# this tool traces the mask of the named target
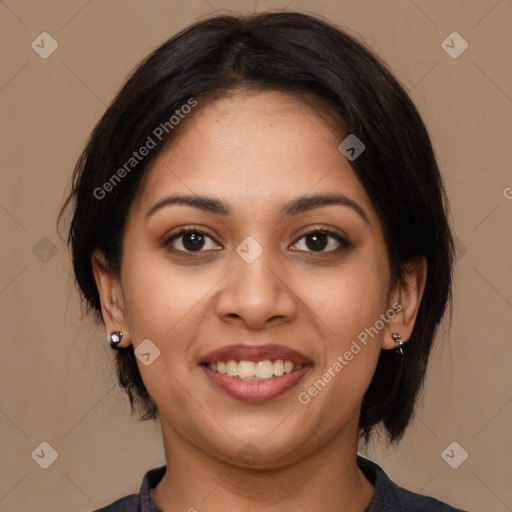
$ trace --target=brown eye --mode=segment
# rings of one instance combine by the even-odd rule
[[[347,240],[337,233],[326,229],[313,229],[303,235],[295,245],[299,245],[299,242],[304,239],[306,241],[303,245],[307,249],[294,249],[297,250],[304,250],[307,252],[333,252],[347,248],[351,245]],[[333,243],[330,239],[335,241]]]
[[[319,250],[321,251],[327,246],[329,237],[323,233],[312,233],[305,236],[307,241],[306,243],[307,247],[313,250]]]
[[[215,249],[218,245],[214,243],[208,248],[208,240],[215,242],[207,233],[201,230],[193,228],[187,228],[189,229],[184,229],[168,238],[165,242],[165,246],[170,246],[175,250],[179,252],[203,252],[203,250]]]

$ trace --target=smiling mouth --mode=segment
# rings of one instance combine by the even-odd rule
[[[202,364],[208,369],[219,374],[245,381],[266,381],[275,379],[302,369],[304,365],[300,364],[295,364],[291,361],[282,359],[274,360],[267,359],[260,361],[256,361],[242,360],[238,361],[234,360],[220,361]]]

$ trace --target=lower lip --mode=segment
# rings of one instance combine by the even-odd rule
[[[302,378],[309,369],[307,365],[300,369],[287,374],[264,381],[251,381],[243,380],[216,372],[202,365],[202,368],[205,374],[212,383],[231,397],[242,401],[255,402],[262,402],[277,398],[293,388]]]

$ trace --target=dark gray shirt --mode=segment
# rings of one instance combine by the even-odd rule
[[[380,466],[365,458],[358,456],[357,463],[363,473],[374,486],[374,493],[370,503],[364,512],[465,512],[431,497],[417,494],[402,488],[392,482]],[[149,470],[145,475],[138,495],[134,494],[121,498],[107,506],[93,512],[163,512],[154,504],[149,491],[158,485],[166,470],[166,465]]]

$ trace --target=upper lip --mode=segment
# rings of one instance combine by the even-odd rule
[[[301,364],[303,365],[311,363],[311,360],[299,352],[291,348],[277,344],[256,345],[252,344],[240,343],[219,348],[201,357],[198,364],[212,363],[213,362],[233,360],[237,361],[246,360],[255,362],[265,360],[288,360],[295,364]]]

